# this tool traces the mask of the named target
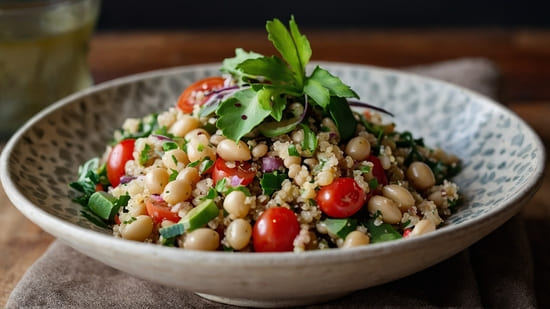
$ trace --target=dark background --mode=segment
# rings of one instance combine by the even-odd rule
[[[140,0],[103,0],[98,30],[172,29],[245,28],[256,28],[265,26],[265,20],[276,17],[284,21],[289,19],[290,14],[294,14],[300,27],[322,27],[372,28],[376,27],[393,28],[414,27],[418,28],[431,27],[550,27],[550,1],[525,1],[443,0],[397,0],[361,1],[355,0],[313,1],[287,0],[263,1],[254,0],[235,1],[199,1],[163,0],[152,1]]]

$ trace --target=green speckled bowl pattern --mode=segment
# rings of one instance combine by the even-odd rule
[[[326,250],[317,252],[261,254],[248,253],[196,252],[128,241],[112,237],[109,230],[99,228],[80,215],[81,206],[70,201],[73,194],[66,184],[75,179],[79,165],[92,157],[102,154],[114,131],[129,117],[138,117],[174,106],[178,96],[187,85],[203,77],[218,75],[219,64],[198,65],[151,72],[112,81],[91,88],[64,99],[37,115],[14,135],[4,150],[0,161],[1,179],[8,196],[24,215],[55,236],[82,252],[107,264],[136,276],[198,292],[204,297],[233,304],[264,306],[305,304],[324,300],[405,276],[432,265],[471,245],[513,216],[538,188],[545,163],[544,147],[535,133],[517,116],[501,105],[465,89],[446,83],[396,71],[352,64],[322,63],[323,66],[346,82],[361,96],[361,100],[389,110],[396,115],[384,119],[395,122],[397,131],[411,131],[416,138],[423,137],[427,146],[436,146],[455,154],[463,161],[464,169],[455,179],[466,202],[438,231],[413,239],[406,239],[346,250]],[[388,271],[385,263],[399,263],[399,267]],[[216,274],[208,271],[210,267],[221,268]],[[349,284],[349,276],[360,278]],[[307,283],[311,288],[300,290]]]

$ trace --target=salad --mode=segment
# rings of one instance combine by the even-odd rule
[[[393,116],[390,112],[360,101],[357,93],[330,72],[318,66],[308,75],[305,68],[312,54],[310,45],[292,16],[287,27],[277,18],[266,23],[268,37],[281,56],[267,56],[237,48],[235,57],[223,60],[219,75],[197,81],[184,90],[171,109],[139,118],[127,119],[114,135],[103,156],[90,159],[80,167],[78,179],[69,185],[80,193],[73,200],[83,205],[82,214],[94,223],[111,229],[116,237],[185,249],[257,252],[314,250],[333,248],[348,248],[426,234],[437,229],[456,208],[460,198],[457,186],[451,179],[461,168],[459,158],[440,149],[430,148],[409,132],[398,132],[393,122],[385,122],[384,118]]]

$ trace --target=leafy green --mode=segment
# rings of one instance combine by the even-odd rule
[[[360,166],[359,170],[363,173],[367,174],[371,172],[371,166],[363,165],[364,166]]]
[[[253,76],[262,76],[268,80],[280,83],[282,81],[292,80],[294,78],[293,73],[280,58],[273,56],[269,57],[264,57],[258,58],[248,59],[238,65],[237,68]]]
[[[265,24],[269,39],[282,57],[272,56],[267,57],[256,53],[235,49],[236,57],[224,60],[221,71],[231,73],[242,88],[224,98],[217,107],[215,111],[218,117],[216,125],[226,137],[237,141],[257,127],[264,136],[271,137],[290,132],[304,119],[302,115],[293,115],[285,119],[285,110],[288,102],[301,101],[306,107],[310,96],[312,104],[320,106],[324,110],[329,112],[344,139],[349,136],[350,131],[354,132],[356,123],[354,118],[344,119],[352,115],[351,110],[346,100],[333,100],[333,98],[341,98],[358,97],[356,93],[346,85],[338,78],[318,66],[314,70],[310,77],[306,75],[306,67],[312,55],[310,44],[306,36],[301,33],[293,16],[291,16],[288,29],[279,19],[270,20]],[[206,112],[201,111],[202,117],[214,110],[211,105]],[[270,116],[274,121],[266,120]]]
[[[264,109],[258,102],[258,97],[256,92],[249,88],[235,93],[233,97],[220,103],[220,104],[217,110],[219,117],[217,121],[217,125],[222,131],[223,135],[230,139],[237,141],[241,139],[246,134],[263,121],[272,112],[268,109]]]
[[[277,172],[279,171],[275,171],[271,173],[264,173],[260,181],[260,184],[264,194],[269,196],[274,192],[281,189],[282,182],[287,178],[287,175],[283,173]]]
[[[202,174],[206,172],[206,171],[210,169],[210,168],[214,163],[213,161],[208,158],[204,158],[200,164],[199,167],[199,173]]]
[[[342,82],[339,78],[334,76],[326,70],[316,66],[310,77],[309,76],[308,81],[315,81],[319,83],[328,90],[331,96],[335,96],[343,98],[359,98],[358,94],[354,91],[347,85]]]
[[[169,180],[170,182],[176,180],[177,177],[179,173],[177,170],[173,169],[171,169],[171,172],[169,176]]]
[[[344,98],[332,96],[328,106],[328,110],[338,129],[341,141],[346,141],[354,136],[355,134],[357,123],[352,111],[348,108],[342,108],[342,106],[347,105],[347,101]]]
[[[246,196],[251,196],[250,192],[246,186],[239,185],[234,187],[227,184],[227,178],[223,178],[217,182],[215,186],[215,191],[216,191],[222,194],[226,195],[232,192],[233,191],[239,191],[243,192]]]
[[[165,151],[166,152],[170,150],[177,149],[178,147],[178,145],[174,142],[166,142],[162,144],[163,151]]]
[[[304,133],[304,137],[302,143],[302,151],[306,152],[306,154],[313,155],[316,149],[318,144],[318,140],[316,135],[308,126],[303,123],[301,123]]]
[[[276,19],[266,22],[266,27],[268,34],[268,38],[286,61],[289,65],[294,74],[295,81],[298,87],[303,87],[305,67],[311,56],[312,52],[307,38],[300,33],[293,16],[292,15],[290,23],[291,33],[280,20]]]
[[[251,78],[255,78],[255,76],[242,71],[241,69],[237,68],[239,64],[249,59],[253,59],[258,58],[263,56],[257,53],[244,51],[242,48],[237,48],[235,51],[236,56],[232,58],[226,58],[223,62],[222,66],[220,70],[222,72],[229,73],[238,79],[239,82],[242,83]]]
[[[149,144],[145,144],[144,148],[143,149],[140,153],[139,160],[139,164],[143,166],[149,160],[149,156],[152,149],[151,148]]]
[[[371,237],[371,243],[383,242],[397,239],[402,238],[402,235],[393,228],[393,226],[387,223],[383,223],[377,226],[375,223],[375,219],[371,218],[366,221],[366,225],[369,233]]]
[[[101,176],[98,174],[99,164],[99,158],[92,158],[79,167],[78,174],[79,175],[78,180],[69,183],[69,186],[75,190],[82,193],[82,195],[76,197],[72,200],[84,206],[87,206],[90,197],[96,190],[96,185],[100,183]]]
[[[323,222],[331,233],[343,239],[352,231],[356,230],[357,224],[357,220],[349,218],[337,219],[329,218],[323,221]]]
[[[293,156],[300,157],[300,155],[296,148],[297,147],[293,144],[290,144],[288,148],[288,152],[289,156]]]

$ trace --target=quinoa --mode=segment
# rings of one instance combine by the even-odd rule
[[[267,138],[260,135],[252,135],[247,138],[245,152],[250,151],[257,145],[264,145],[268,148],[259,156],[251,156],[247,162],[254,179],[246,185],[235,183],[228,177],[222,187],[219,179],[214,179],[212,171],[199,171],[199,166],[185,159],[177,164],[178,170],[168,168],[163,161],[167,143],[175,143],[181,150],[191,146],[195,131],[211,122],[211,118],[200,118],[194,113],[195,125],[189,125],[190,131],[165,136],[152,134],[136,139],[132,159],[125,163],[125,175],[132,180],[114,187],[109,187],[108,192],[118,199],[127,193],[130,197],[127,204],[120,208],[117,215],[119,221],[112,225],[113,236],[126,238],[123,230],[136,222],[131,219],[140,216],[154,217],[148,204],[160,204],[166,206],[168,211],[175,215],[171,218],[163,217],[154,219],[150,233],[141,240],[158,244],[167,244],[159,230],[178,223],[174,218],[182,218],[206,199],[211,199],[221,213],[210,220],[203,228],[211,229],[220,235],[218,250],[254,251],[252,236],[247,245],[237,250],[231,248],[226,232],[229,225],[238,218],[246,220],[252,228],[266,209],[281,207],[289,209],[294,213],[299,224],[299,230],[292,242],[295,252],[343,247],[346,234],[327,231],[327,220],[335,220],[322,211],[317,201],[321,188],[329,186],[340,178],[351,178],[365,194],[364,208],[348,218],[359,223],[354,225],[353,229],[369,236],[370,232],[365,220],[372,220],[371,228],[387,224],[384,220],[384,209],[369,213],[369,199],[376,195],[384,196],[383,187],[389,185],[397,185],[405,189],[415,201],[413,206],[401,212],[399,224],[389,224],[396,233],[403,236],[421,220],[428,220],[435,226],[441,226],[453,207],[460,198],[457,185],[447,178],[421,190],[416,189],[406,177],[412,146],[399,147],[401,136],[399,132],[393,131],[393,125],[387,125],[388,130],[382,140],[367,130],[360,120],[380,123],[379,116],[369,118],[357,113],[358,124],[355,135],[364,137],[370,142],[370,153],[362,160],[355,160],[345,152],[346,144],[334,133],[325,132],[314,125],[323,120],[309,117],[319,145],[314,153],[305,154],[302,148],[303,130],[298,127],[286,134],[277,137]],[[172,174],[170,182],[175,180],[183,169],[194,169],[199,179],[184,179],[192,185],[189,199],[170,203],[163,201],[161,192],[152,193],[147,178],[153,171],[161,169],[165,176]],[[242,203],[247,209],[246,214],[237,216],[224,209],[224,201],[229,191],[237,189],[247,193]],[[178,109],[172,108],[157,117],[158,124],[164,132],[173,132],[172,127],[185,114]],[[449,166],[459,164],[458,160],[440,150],[431,151],[423,146],[421,150],[425,160],[436,163],[444,159]],[[226,139],[219,130],[210,135],[203,131],[206,143],[196,147],[209,147],[216,156],[216,160],[223,160],[217,145]],[[269,194],[265,193],[261,183],[262,175],[275,172],[284,175],[278,188]],[[151,115],[140,119],[129,119],[115,136],[134,133],[140,125],[150,120]],[[278,162],[272,172],[263,171],[265,157]],[[185,233],[170,242],[171,246],[182,247],[185,243]],[[228,170],[242,164],[237,161],[223,161]],[[106,161],[112,146],[108,146],[102,160]],[[384,171],[382,175],[376,175],[376,169]],[[391,206],[398,205],[389,196]],[[294,147],[296,154],[288,149]]]

